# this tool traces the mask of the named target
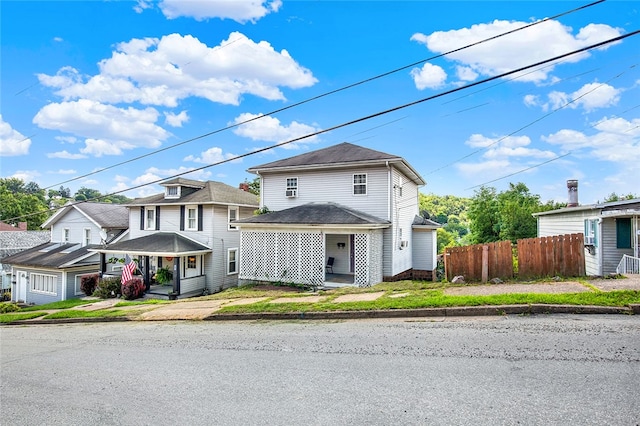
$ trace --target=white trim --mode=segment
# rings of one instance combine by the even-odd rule
[[[299,184],[299,180],[298,177],[286,177],[285,180],[285,196],[288,198],[296,198],[298,195]],[[291,186],[289,181],[293,181],[292,182]],[[293,185],[293,182],[295,182],[295,185]]]
[[[70,228],[64,228],[63,227],[62,232],[61,242],[66,243],[70,242]]]
[[[145,206],[144,208],[145,213],[144,220],[144,230],[155,230],[156,228],[156,206]],[[149,216],[149,212],[153,212],[153,220],[151,224],[150,225]]]
[[[353,173],[352,178],[352,195],[355,196],[366,196],[368,192],[368,174],[366,173]],[[355,178],[356,180],[356,176],[364,176],[364,182],[360,182],[356,183]],[[364,186],[364,193],[356,193],[356,187],[361,187]]]
[[[89,228],[85,227],[84,229],[83,227],[82,243],[82,247],[84,247],[91,244],[91,228]],[[87,239],[87,235],[88,237],[88,242]],[[87,233],[88,230],[88,235]]]
[[[181,186],[179,185],[175,185],[171,186],[167,186],[165,187],[165,191],[164,198],[167,199],[179,199],[181,195]],[[176,194],[169,194],[169,189],[176,189]]]
[[[227,249],[226,270],[226,275],[233,275],[238,274],[240,269],[239,260],[239,255],[238,257],[239,249],[237,248],[229,248]],[[230,256],[233,251],[234,255],[234,259],[235,267],[234,271],[229,272],[230,262]]]
[[[232,220],[231,216],[231,211],[235,211],[235,217],[233,220],[239,220],[240,210],[238,206],[228,206],[227,230],[232,231],[237,231],[239,228],[237,224],[232,224],[231,221]]]
[[[190,231],[197,231],[198,229],[198,206],[196,205],[185,205],[185,213],[184,218],[185,222],[184,225],[184,229]],[[189,212],[192,210],[194,213],[194,217],[192,218],[189,217]],[[194,226],[189,226],[190,219],[194,221]]]
[[[27,287],[29,292],[48,295],[58,296],[57,287],[57,276],[53,275],[38,273],[31,272],[29,275],[29,282]],[[54,283],[46,282],[42,282],[42,287],[50,287],[52,283],[54,291],[38,289],[35,289],[35,279],[36,277],[44,279],[52,279]]]

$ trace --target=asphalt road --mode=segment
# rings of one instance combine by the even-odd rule
[[[376,320],[333,322],[144,322],[0,327],[0,425],[418,425],[592,425],[636,425],[640,423],[640,316],[557,315],[553,316],[464,318],[441,320]]]

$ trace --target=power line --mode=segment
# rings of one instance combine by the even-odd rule
[[[44,188],[45,190],[90,176],[123,165],[175,148],[218,133],[235,128],[240,126],[265,117],[274,115],[284,111],[322,98],[390,75],[426,62],[452,54],[505,36],[563,16],[588,8],[605,1],[606,0],[599,0],[555,15],[491,37],[475,42],[459,48],[418,61],[412,63],[404,66],[342,87],[292,104],[232,125],[227,126],[180,142],[139,156],[130,158],[124,161],[107,166],[99,169],[52,185]],[[239,40],[238,39],[222,47],[225,47]]]
[[[435,173],[474,155],[490,147],[495,145],[509,137],[545,119],[595,91],[610,82],[622,76],[627,71],[624,71],[616,75],[605,82],[598,85],[592,89],[584,93],[568,102],[533,121],[504,136],[501,137],[495,141],[488,145],[472,152],[450,163],[444,165],[426,174],[429,175]],[[638,64],[634,64],[628,68],[635,68]]]
[[[632,32],[579,49],[548,59],[510,71],[493,76],[488,78],[417,100],[340,124],[283,142],[279,144],[269,146],[231,158],[226,159],[164,178],[142,184],[84,201],[85,202],[97,200],[150,185],[155,184],[191,173],[253,155],[282,146],[345,127],[416,105],[431,100],[435,99],[492,81],[520,72],[524,70],[599,47],[634,36],[640,33],[640,29]],[[43,211],[31,214],[8,219],[10,221],[42,213]]]

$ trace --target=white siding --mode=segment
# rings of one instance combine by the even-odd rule
[[[101,228],[97,226],[77,210],[72,208],[61,218],[52,225],[51,230],[51,242],[63,242],[63,230],[68,227],[69,231],[69,242],[74,243],[80,243],[84,244],[84,229],[87,228],[91,230],[91,244],[98,244],[101,242],[99,233],[100,233]]]
[[[587,219],[597,219],[599,216],[597,210],[579,210],[562,214],[548,215],[543,215],[538,217],[538,237],[560,235],[578,233],[584,233],[584,221]],[[600,266],[600,256],[602,248],[602,242],[600,241],[593,254],[585,249],[585,263],[586,275],[594,276],[602,274]],[[598,239],[601,240],[601,230],[599,227],[598,234]]]
[[[392,179],[390,191],[391,195],[392,217],[392,243],[391,241],[392,267],[389,276],[394,276],[407,270],[412,269],[412,224],[415,217],[419,213],[418,198],[418,187],[414,182],[410,181],[397,169],[392,168]],[[406,241],[408,245],[404,247],[401,246],[402,241]]]
[[[624,254],[631,256],[633,256],[633,248],[621,249],[617,249],[617,239],[616,220],[613,218],[604,218],[602,222],[602,228],[601,246],[603,251],[602,262],[603,260],[602,275],[614,274],[618,265]]]
[[[262,201],[264,206],[273,211],[277,211],[313,202],[321,203],[334,202],[375,216],[389,221],[388,202],[388,169],[384,167],[377,168],[359,168],[325,171],[314,170],[306,172],[299,172],[268,174],[262,175]],[[367,173],[367,195],[353,195],[353,175]],[[298,177],[298,193],[296,198],[289,198],[285,197],[286,178]]]
[[[437,236],[437,230],[421,229],[413,229],[413,246],[412,250],[413,264],[413,269],[427,271],[431,271],[435,269],[437,255],[436,250],[437,245],[435,244]]]

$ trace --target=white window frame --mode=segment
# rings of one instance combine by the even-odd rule
[[[367,186],[368,178],[367,173],[355,173],[357,174],[353,174],[353,178],[352,182],[353,186],[353,195],[356,196],[366,196],[367,194]],[[364,192],[360,193],[356,191],[356,188],[363,188]],[[357,176],[358,178],[364,177],[364,181],[356,181]]]
[[[189,255],[191,256],[186,256],[185,263],[186,270],[187,269],[197,269],[198,267],[198,260],[196,255]],[[190,263],[190,259],[193,259],[193,263]]]
[[[238,274],[239,270],[238,248],[229,248],[227,251],[227,275],[229,275]],[[232,271],[231,268],[232,262],[233,262],[234,268]],[[233,260],[232,259],[232,254],[233,256]]]
[[[156,208],[157,207],[154,206],[150,207],[145,207],[145,230],[155,230],[156,228]],[[150,212],[151,214],[151,220],[150,217]]]
[[[74,291],[74,295],[78,296],[79,295],[83,295],[84,293],[81,288],[81,279],[82,275],[75,275]]]
[[[185,230],[198,230],[198,209],[197,205],[186,205],[185,208],[185,225],[184,223]],[[189,216],[192,211],[193,213],[193,217]],[[191,226],[191,222],[193,222],[193,226]]]
[[[285,192],[285,196],[291,198],[297,197],[299,188],[298,185],[298,177],[289,177],[291,178],[286,178],[285,184],[286,188]]]
[[[232,220],[238,220],[239,218],[239,207],[237,206],[229,206],[228,209],[228,230],[232,231],[236,231],[239,230],[237,226],[231,223]],[[232,219],[231,214],[232,210],[235,214],[235,217],[233,218]]]
[[[599,219],[584,219],[584,241],[585,245],[592,245],[597,248],[599,244],[597,235],[598,233],[598,225]]]
[[[165,198],[168,199],[176,199],[180,198],[181,192],[181,187],[179,186],[169,186],[165,188]],[[174,193],[170,193],[174,191],[176,192]]]
[[[30,273],[29,280],[29,288],[31,292],[52,295],[57,295],[57,285],[58,277],[54,275],[43,274],[39,273]]]
[[[84,228],[83,231],[83,246],[87,246],[91,244],[91,228]]]
[[[62,242],[66,243],[70,241],[70,229],[68,228],[63,228],[62,233]]]

